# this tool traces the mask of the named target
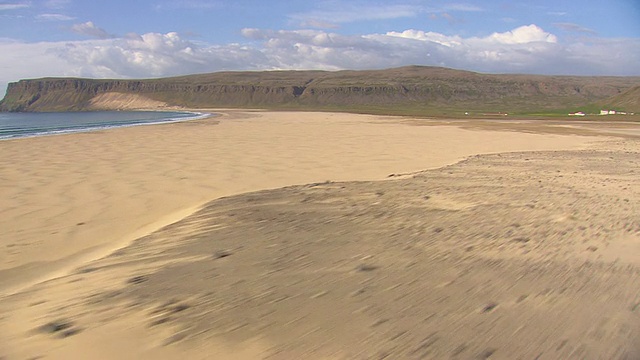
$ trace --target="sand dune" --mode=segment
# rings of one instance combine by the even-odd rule
[[[405,173],[449,164],[471,154],[503,151],[559,149],[583,146],[590,138],[549,136],[530,134],[466,131],[453,127],[410,127],[376,117],[318,113],[234,113],[219,118],[156,126],[150,126],[0,142],[3,177],[0,190],[5,201],[0,223],[0,245],[0,291],[49,277],[89,259],[105,255],[140,236],[177,220],[206,202],[219,197],[264,189],[329,180],[336,181],[383,179],[392,173]]]
[[[639,193],[636,139],[614,142],[610,138],[572,135],[574,129],[537,126],[545,134],[516,132],[503,123],[497,132],[492,121],[461,127],[423,120],[411,126],[406,119],[325,113],[227,112],[221,117],[180,123],[0,142],[1,194],[6,201],[0,219],[0,291],[0,335],[7,340],[0,354],[8,359],[47,355],[49,359],[91,354],[91,358],[210,358],[211,353],[223,358],[371,358],[470,357],[526,354],[535,357],[538,350],[557,356],[585,355],[591,350],[613,356],[629,353],[628,338],[634,336],[636,312],[626,313],[640,297],[637,290],[636,249],[639,231],[635,214]],[[538,333],[551,318],[557,326],[574,320],[576,326],[544,335]],[[418,174],[419,170],[440,168],[475,154],[497,154],[477,157],[449,167]],[[590,329],[589,343],[581,342],[580,326]],[[598,339],[606,339],[613,348],[593,346]],[[594,327],[598,314],[606,314],[606,323]],[[572,304],[593,304],[575,312]],[[230,196],[267,189],[280,189]]]
[[[166,109],[168,105],[164,102],[154,100],[138,94],[129,94],[114,92],[110,92],[106,93],[102,93],[97,95],[90,100],[90,109],[107,109],[111,110],[118,109],[120,110],[129,109],[133,110],[138,109]]]

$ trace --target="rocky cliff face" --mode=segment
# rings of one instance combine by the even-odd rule
[[[163,104],[167,106],[200,107],[334,108],[339,107],[365,108],[370,107],[427,108],[460,108],[508,111],[577,106],[595,102],[614,96],[640,84],[640,77],[573,77],[481,74],[442,68],[424,67],[405,67],[393,69],[372,71],[342,71],[334,72],[312,71],[225,72],[149,80],[109,80],[62,78],[49,78],[21,81],[9,84],[5,98],[0,103],[0,111],[72,111],[122,108],[121,104]],[[103,101],[108,94],[118,94],[119,101]],[[136,98],[127,100],[127,93]]]

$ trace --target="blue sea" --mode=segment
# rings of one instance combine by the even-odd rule
[[[0,140],[4,140],[27,137],[42,136],[99,130],[111,128],[155,124],[191,120],[210,116],[210,114],[187,112],[141,111],[99,111],[95,112],[68,112],[46,113],[0,113]]]

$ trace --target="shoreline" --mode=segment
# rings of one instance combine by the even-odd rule
[[[110,125],[98,125],[75,129],[48,130],[41,132],[31,134],[3,137],[0,136],[0,141],[16,140],[21,139],[40,137],[63,135],[107,130],[112,129],[151,125],[158,125],[197,120],[219,116],[219,114],[201,112],[187,109],[178,111],[179,110],[139,109],[134,110],[127,110],[123,112],[146,112],[163,113],[186,114],[191,114],[195,116],[180,118],[167,118],[164,120],[145,122]],[[95,111],[84,111],[87,113],[110,112],[119,113],[122,111],[112,110],[97,110]],[[78,114],[84,112],[68,112],[72,114]]]

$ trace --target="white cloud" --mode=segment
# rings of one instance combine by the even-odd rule
[[[593,30],[574,23],[564,22],[552,24],[556,27],[568,32],[575,32],[589,34],[595,35],[597,32]]]
[[[248,48],[235,44],[223,46],[202,46],[183,39],[176,32],[166,34],[150,33],[140,35],[130,34],[125,38],[99,40],[84,42],[68,43],[62,48],[58,48],[57,53],[59,57],[78,69],[84,76],[105,77],[154,77],[232,69],[246,69],[257,68],[258,64],[266,61],[261,53],[255,49]]]
[[[459,36],[449,36],[438,33],[415,30],[406,30],[403,32],[391,32],[387,33],[388,36],[399,37],[409,39],[432,42],[449,47],[461,46],[462,45],[468,46],[472,45],[476,48],[487,48],[497,44],[525,44],[538,42],[551,43],[556,43],[557,39],[555,35],[546,32],[535,25],[517,27],[513,30],[501,33],[494,33],[487,37],[483,38],[479,38],[473,37],[464,39]]]
[[[412,29],[401,32],[390,32],[385,35],[395,37],[399,37],[408,39],[433,42],[442,45],[449,47],[457,46],[462,45],[462,38],[458,36],[449,36],[438,33],[432,32],[426,32],[419,30],[415,30]]]
[[[71,28],[72,31],[79,34],[91,37],[103,39],[114,37],[108,33],[104,29],[97,27],[93,22],[89,21],[84,23],[74,24]]]
[[[8,10],[12,10],[24,8],[28,8],[29,6],[28,4],[22,3],[15,3],[11,4],[0,4],[0,11]]]
[[[36,19],[46,21],[68,21],[73,20],[76,18],[62,14],[52,14],[46,13],[44,14],[40,14],[36,16]]]
[[[543,42],[556,43],[558,38],[554,35],[546,32],[544,30],[533,24],[526,26],[522,26],[510,31],[502,33],[494,33],[486,40],[493,40],[505,44],[520,44],[534,42]]]

